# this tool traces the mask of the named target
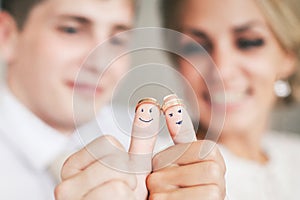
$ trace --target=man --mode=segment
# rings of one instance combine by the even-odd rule
[[[79,70],[88,77],[98,78],[99,74],[98,68],[92,65],[80,67],[88,53],[98,44],[117,33],[131,28],[133,21],[133,0],[22,0],[22,2],[15,0],[3,0],[3,10],[0,14],[0,44],[1,56],[7,65],[6,85],[1,90],[1,121],[0,132],[1,138],[0,151],[3,162],[0,168],[1,186],[2,190],[0,195],[1,199],[53,199],[53,191],[55,183],[48,170],[50,164],[65,148],[70,142],[72,134],[76,128],[73,118],[73,109],[72,104],[74,87],[79,102],[86,102],[90,103],[96,88],[95,101],[98,110],[108,101],[113,86],[117,80],[127,68],[127,62],[122,59],[112,64],[119,67],[111,67],[100,86],[91,83],[85,79],[77,84],[76,75]],[[154,164],[155,172],[148,176],[147,188],[142,184],[137,184],[138,177],[134,174],[120,173],[102,164],[98,165],[92,165],[97,161],[98,157],[91,157],[86,148],[73,155],[65,164],[62,173],[62,183],[56,188],[56,199],[126,199],[137,198],[137,193],[145,195],[148,189],[151,198],[162,195],[166,197],[176,197],[180,199],[184,196],[190,199],[196,192],[204,197],[211,194],[222,196],[224,187],[221,183],[223,179],[224,168],[222,159],[217,150],[213,152],[208,162],[204,162],[195,156],[204,142],[193,142],[190,150],[183,153],[183,158],[169,168],[161,168],[163,157],[171,152],[182,149],[182,145],[177,145],[157,155]],[[105,144],[109,141],[122,148],[114,138],[101,137],[89,145],[105,149]],[[211,189],[188,177],[197,177],[198,172],[213,177],[208,183]],[[117,155],[104,152],[103,159],[112,159],[118,162],[124,158],[121,150],[121,158]],[[186,170],[193,173],[185,179],[179,178],[173,174],[185,174]],[[107,179],[107,184],[101,185],[93,185],[103,176]],[[166,187],[161,187],[158,180],[164,175],[169,178],[163,182]],[[86,122],[88,118],[76,119],[80,124]],[[136,154],[140,149],[132,149]],[[121,45],[112,41],[112,45]]]
[[[77,83],[76,99],[91,100],[94,94],[93,88],[97,86],[87,80],[76,81],[76,76],[85,58],[96,45],[119,32],[130,29],[133,23],[133,13],[134,5],[132,0],[112,0],[108,1],[94,0],[42,0],[38,1],[28,0],[3,0],[3,9],[0,13],[0,41],[1,57],[7,65],[7,72],[5,84],[1,91],[1,148],[1,156],[4,162],[1,166],[1,188],[0,199],[52,199],[55,184],[47,171],[50,164],[69,144],[76,125],[73,119],[73,86]],[[95,100],[99,109],[107,102],[111,88],[122,72],[126,70],[128,66],[122,61],[117,61],[110,69],[109,77],[102,81],[101,92],[96,93]],[[92,78],[97,79],[99,75],[97,67],[83,66],[81,72]],[[77,119],[83,123],[89,119]],[[117,42],[110,45],[121,46]]]

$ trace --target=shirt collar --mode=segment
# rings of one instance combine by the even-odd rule
[[[0,104],[1,115],[0,118],[1,135],[6,138],[9,143],[16,152],[26,160],[29,165],[34,168],[38,170],[46,169],[55,158],[66,149],[66,146],[70,146],[70,137],[65,136],[49,126],[41,120],[31,112],[14,97],[10,92],[6,86],[2,86],[0,90],[1,99]]]

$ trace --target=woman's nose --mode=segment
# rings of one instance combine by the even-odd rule
[[[216,70],[219,74],[223,80],[230,80],[234,75],[236,68],[237,70],[236,65],[237,65],[236,60],[237,57],[233,48],[227,45],[222,45],[216,46],[211,55],[214,62],[218,70]]]

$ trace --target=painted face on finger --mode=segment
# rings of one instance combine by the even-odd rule
[[[169,122],[173,123],[177,126],[181,126],[183,122],[182,111],[183,113],[183,107],[181,106],[174,106],[167,109],[167,110],[165,114],[166,116],[167,119],[168,117]]]
[[[160,109],[159,105],[155,99],[151,98],[147,98],[140,100],[136,107],[135,121],[135,125],[141,127],[141,128],[150,126],[153,123],[159,119]]]
[[[179,132],[183,125],[184,125],[185,121],[183,114],[185,111],[185,109],[182,100],[177,97],[177,95],[173,94],[168,96],[167,95],[164,99],[164,102],[162,108],[163,111],[165,115],[168,128],[171,134],[175,135]]]
[[[162,106],[162,111],[164,112],[168,129],[172,138],[175,143],[182,143],[191,142],[196,140],[194,128],[190,117],[183,103],[183,100],[180,99],[174,94],[167,96],[164,98],[164,102]]]

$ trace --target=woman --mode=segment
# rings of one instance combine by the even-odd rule
[[[224,124],[219,139],[227,167],[227,196],[233,200],[260,199],[299,199],[300,176],[299,172],[300,162],[299,152],[300,148],[300,140],[295,136],[290,136],[267,131],[269,116],[276,101],[274,86],[279,81],[295,81],[300,49],[300,30],[299,1],[287,0],[283,1],[279,0],[229,0],[225,1],[213,0],[163,0],[162,6],[164,26],[184,33],[199,43],[209,54],[218,68],[223,81],[227,101],[220,100],[219,96],[222,91],[215,87],[212,93],[208,93],[203,77],[195,76],[198,71],[182,58],[175,58],[181,72],[189,81],[192,86],[197,97],[199,108],[201,112],[200,125],[198,136],[203,138],[210,124],[212,106],[225,108],[226,114]],[[185,53],[186,57],[195,56],[196,52],[192,50]]]

